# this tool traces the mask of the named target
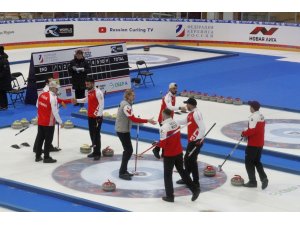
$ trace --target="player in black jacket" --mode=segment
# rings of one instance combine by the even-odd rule
[[[75,98],[77,99],[81,99],[85,97],[85,79],[87,78],[87,74],[91,72],[91,70],[90,66],[83,56],[83,51],[78,49],[75,53],[74,58],[70,63],[68,70],[71,77],[71,82],[75,91]],[[78,102],[77,104],[74,105],[78,105]],[[83,106],[83,104],[80,105]]]

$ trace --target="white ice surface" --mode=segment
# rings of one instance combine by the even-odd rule
[[[19,144],[25,141],[33,145],[36,133],[36,127],[31,127],[22,134],[15,137],[16,130],[10,128],[2,129],[0,131],[1,140],[0,163],[2,170],[0,170],[0,177],[9,179],[72,195],[94,201],[103,203],[133,211],[192,211],[196,212],[201,211],[299,211],[300,207],[299,203],[300,197],[300,181],[299,176],[267,169],[265,169],[270,181],[269,187],[263,191],[259,188],[255,189],[240,188],[231,186],[229,179],[238,173],[247,181],[245,168],[243,164],[229,161],[225,164],[223,168],[228,178],[224,185],[211,191],[200,194],[199,199],[195,202],[190,201],[191,196],[176,197],[174,205],[164,202],[159,198],[124,198],[110,197],[86,193],[74,190],[63,186],[57,183],[52,177],[52,172],[59,166],[70,161],[87,157],[79,152],[79,147],[83,144],[90,143],[88,132],[87,130],[75,129],[69,130],[61,129],[60,146],[63,150],[59,152],[51,153],[52,157],[59,161],[53,164],[34,163],[34,155],[31,148],[22,147],[21,149],[14,149],[9,146],[13,144]],[[102,147],[109,145],[114,149],[116,154],[120,154],[122,150],[120,142],[117,137],[108,135],[102,135]],[[200,155],[199,160],[216,166],[222,162],[222,160],[211,157]],[[149,147],[148,143],[139,142],[139,152]],[[112,180],[120,187],[124,184],[117,177]],[[130,160],[129,167],[134,167],[134,161]],[[138,165],[143,166],[143,160],[140,160]],[[99,184],[105,182],[99,178]],[[147,182],[145,182],[145,189],[147,189]],[[55,134],[54,144],[56,143],[56,136]],[[135,147],[135,142],[133,139],[133,144]]]

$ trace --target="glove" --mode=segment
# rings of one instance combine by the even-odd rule
[[[198,139],[200,140],[196,140],[195,143],[196,146],[201,146],[203,143],[202,139]]]
[[[76,69],[78,73],[80,72],[84,72],[85,69],[81,67]]]
[[[245,137],[244,134],[244,132],[242,132],[241,135],[241,137]]]
[[[155,140],[152,144],[153,146],[157,146],[158,144],[157,140],[156,142]]]
[[[75,72],[77,70],[76,66],[73,66],[72,68]]]

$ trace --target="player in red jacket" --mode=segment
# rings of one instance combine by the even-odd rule
[[[64,108],[66,108],[66,104],[72,103],[72,99],[62,99],[57,96],[57,103],[61,105]],[[49,83],[52,81],[56,81],[53,78],[53,76],[49,76],[46,80],[45,85],[44,89],[43,87],[42,93],[47,92],[49,92]],[[51,142],[49,153],[50,152],[56,152],[61,150],[60,148],[56,147],[53,146]],[[36,152],[37,144],[37,137],[34,143],[33,150],[34,154]],[[38,107],[38,100],[36,106]],[[55,126],[53,131],[54,133],[55,128]],[[58,93],[57,94],[58,96]],[[43,153],[43,150],[42,151]]]
[[[183,158],[180,131],[180,127],[172,118],[172,111],[166,108],[163,112],[163,120],[162,125],[160,128],[160,142],[156,145],[164,149],[164,158],[163,162],[164,166],[164,179],[166,194],[166,196],[161,198],[165,201],[170,202],[174,202],[174,193],[172,176],[174,165],[183,180],[187,185],[193,194],[191,200],[194,201],[199,197],[200,191],[196,184],[193,183],[191,179],[183,168]]]
[[[167,94],[162,98],[161,106],[158,118],[158,121],[161,127],[163,119],[163,117],[162,112],[167,108],[171,110],[171,118],[175,117],[174,116],[174,111],[177,110],[181,110],[182,112],[186,112],[186,110],[185,106],[176,106],[176,101],[177,87],[178,89],[176,82],[175,84],[174,82],[169,84],[169,90]],[[159,148],[155,148],[152,152],[156,158],[160,159],[160,150]]]
[[[57,101],[57,94],[59,86],[54,80],[49,83],[49,92],[43,92],[38,98],[37,106],[38,108],[38,129],[37,138],[36,157],[35,161],[38,162],[42,160],[45,163],[54,163],[57,161],[51,158],[49,154],[50,149],[53,138],[54,132],[55,123],[59,123],[63,129],[63,123],[60,117],[58,112]],[[45,141],[44,150],[44,158],[41,157],[42,151],[42,146]]]
[[[260,107],[260,103],[256,101],[249,101],[248,103],[250,106],[250,112],[253,114],[249,118],[248,129],[242,132],[241,136],[248,139],[248,141],[245,153],[245,164],[249,179],[248,183],[244,184],[245,187],[257,187],[257,183],[255,173],[255,167],[262,183],[262,189],[265,189],[268,185],[268,179],[261,162],[261,156],[264,143],[265,122],[264,117],[259,111]]]
[[[86,87],[88,90],[88,95],[84,98],[80,99],[76,99],[76,103],[84,103],[88,102],[88,121],[90,138],[92,142],[93,148],[93,152],[87,156],[89,157],[87,158],[94,158],[94,160],[99,160],[101,157],[101,135],[100,133],[103,119],[104,101],[104,96],[101,90],[96,87],[95,88],[95,83],[94,79],[90,78],[86,78],[85,83]]]

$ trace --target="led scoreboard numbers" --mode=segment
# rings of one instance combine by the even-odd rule
[[[61,98],[70,98],[74,96],[72,88],[71,77],[68,71],[70,62],[74,57],[75,50],[81,49],[84,53],[84,55],[91,68],[91,72],[87,75],[95,80],[96,86],[108,93],[122,90],[130,88],[131,84],[129,74],[129,68],[127,51],[125,43],[116,43],[107,45],[84,47],[52,51],[33,53],[32,54],[29,76],[35,80],[38,93],[44,88],[46,79],[50,76],[59,81],[61,88]]]

